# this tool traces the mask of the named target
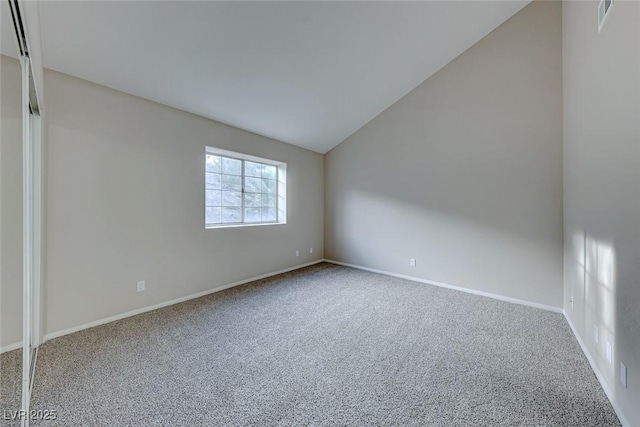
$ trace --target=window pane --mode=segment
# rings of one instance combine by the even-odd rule
[[[262,192],[261,182],[261,178],[247,177],[245,179],[245,192],[252,193],[258,193]]]
[[[235,206],[242,206],[242,193],[234,191],[222,191],[222,206],[230,207]]]
[[[257,177],[261,177],[262,175],[262,169],[263,165],[262,164],[253,162],[245,161],[245,176]]]
[[[209,189],[220,189],[221,187],[221,175],[216,173],[206,173],[206,188]]]
[[[263,179],[262,182],[262,191],[263,193],[276,194],[277,182],[276,180],[267,179]]]
[[[245,209],[245,222],[260,222],[261,220],[261,209],[259,208],[247,208],[249,209]]]
[[[246,193],[244,194],[245,206],[248,207],[261,207],[261,194],[257,193]]]
[[[263,173],[262,177],[264,178],[271,179],[277,179],[277,168],[276,166],[268,165],[263,165]]]
[[[218,190],[206,190],[206,201],[205,205],[208,206],[220,206],[221,204],[221,192]]]
[[[231,207],[222,207],[222,223],[234,223],[241,222],[241,208]]]
[[[220,173],[221,171],[221,157],[213,155],[208,154],[207,156],[206,154],[206,171],[209,172],[215,172]]]
[[[220,223],[221,221],[221,208],[217,207],[206,207],[205,212],[205,222],[208,224]]]
[[[222,173],[226,174],[237,175],[241,175],[242,169],[242,161],[237,159],[222,157]]]
[[[276,210],[275,208],[262,208],[262,220],[263,222],[268,221],[276,221],[277,217]]]
[[[240,153],[227,152],[210,147],[205,148],[205,220],[208,225],[213,226],[240,225],[244,223],[255,224],[277,222],[279,215],[286,215],[286,164],[282,169],[271,160],[262,160]]]
[[[264,207],[276,207],[277,205],[277,198],[275,195],[263,194],[262,193],[261,202],[261,206]]]
[[[222,189],[225,190],[242,191],[242,177],[240,176],[226,175],[222,175]]]

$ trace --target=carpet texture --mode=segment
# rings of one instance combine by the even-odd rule
[[[405,280],[328,264],[320,264],[48,341],[40,348],[32,404],[35,409],[57,409],[57,421],[33,422],[37,426],[288,426],[292,425],[459,426],[617,426],[621,425],[562,315]],[[19,375],[19,351],[2,355],[2,407],[17,401],[15,384]],[[4,420],[2,425],[18,425]]]

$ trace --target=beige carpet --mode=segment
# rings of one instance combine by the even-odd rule
[[[57,421],[33,425],[90,426],[222,426],[274,425],[469,426],[616,426],[620,424],[562,315],[404,280],[328,264],[314,266],[49,341],[40,348],[33,400],[33,408],[57,410]],[[19,351],[2,355],[2,408],[17,402],[15,385],[19,374]],[[18,425],[4,420],[2,425]]]

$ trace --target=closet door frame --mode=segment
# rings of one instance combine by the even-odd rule
[[[28,427],[31,419],[30,403],[38,349],[43,340],[42,326],[43,242],[43,122],[41,114],[41,86],[37,80],[42,78],[42,68],[37,68],[34,73],[34,59],[37,67],[41,66],[37,4],[27,4],[23,1],[8,0],[13,21],[21,67],[22,109],[22,147],[23,159],[22,163],[23,245],[22,264],[23,262],[22,352],[21,409],[19,415],[22,427]],[[30,50],[26,28],[28,20],[31,28],[35,51]],[[29,16],[24,15],[29,11]]]

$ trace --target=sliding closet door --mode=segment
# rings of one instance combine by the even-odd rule
[[[30,51],[26,32],[27,18],[24,13],[26,3],[13,0],[8,2],[16,38],[17,55],[20,59],[21,77],[21,104],[22,181],[22,317],[22,368],[21,391],[21,411],[17,414],[23,427],[28,426],[31,420],[30,404],[38,345],[41,343],[41,304],[40,297],[41,291],[42,203],[42,128],[38,95],[35,74],[42,75],[34,72],[34,52]]]
[[[22,73],[22,116],[23,132],[22,136],[23,150],[23,355],[22,394],[23,426],[29,426],[30,400],[36,362],[37,348],[40,343],[40,315],[41,311],[40,300],[41,278],[41,237],[42,233],[41,182],[42,159],[41,150],[41,123],[37,101],[35,97],[35,88],[30,61],[26,55],[21,59]]]
[[[29,68],[28,58],[24,57],[21,59],[22,75],[22,121],[23,127],[22,132],[23,154],[23,362],[22,385],[22,410],[26,412],[23,421],[23,425],[28,425],[31,384],[34,357],[32,350],[31,332],[32,312],[32,283],[31,279],[33,251],[32,244],[32,191],[31,170],[33,166],[32,158],[31,123],[31,115],[29,101]]]

